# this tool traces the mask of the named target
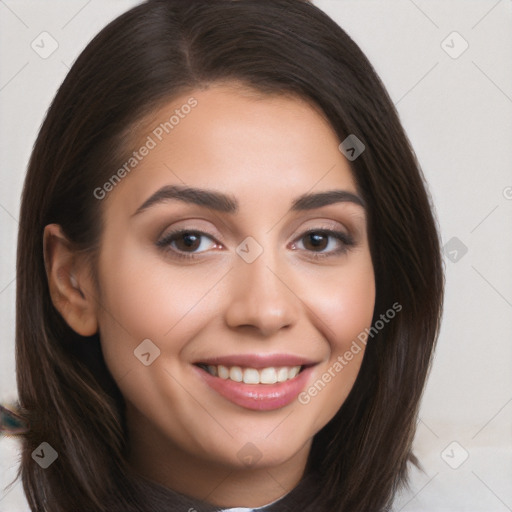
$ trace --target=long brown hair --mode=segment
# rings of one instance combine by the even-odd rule
[[[309,2],[298,0],[149,0],[115,19],[94,38],[74,63],[49,109],[33,149],[23,190],[17,257],[16,352],[20,408],[31,429],[24,435],[20,473],[31,510],[55,512],[121,510],[126,512],[146,510],[157,488],[143,485],[130,471],[125,456],[127,446],[123,398],[103,362],[98,334],[86,339],[71,330],[51,302],[43,258],[43,231],[46,224],[57,223],[76,248],[89,256],[94,267],[102,228],[102,206],[92,192],[106,182],[130,149],[131,132],[142,118],[177,95],[222,80],[235,80],[266,94],[294,94],[313,102],[323,111],[341,141],[353,133],[365,144],[365,151],[351,163],[353,175],[367,205],[368,234],[376,281],[375,321],[395,302],[402,306],[400,313],[368,340],[363,362],[353,389],[337,414],[315,437],[305,473],[319,475],[319,491],[301,504],[301,510],[359,512],[387,510],[398,487],[405,483],[419,405],[439,327],[442,305],[443,279],[438,232],[421,170],[384,86],[361,50],[333,20]],[[58,452],[58,460],[45,470],[35,463],[30,454],[44,441]],[[152,510],[170,510],[154,504]]]

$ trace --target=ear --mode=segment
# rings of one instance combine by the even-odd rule
[[[73,249],[71,244],[63,233],[59,224],[49,224],[44,228],[43,244],[44,260],[51,298],[54,305],[67,323],[74,331],[83,336],[90,336],[96,333],[98,329],[95,298],[93,294],[94,286],[87,266],[83,260]]]

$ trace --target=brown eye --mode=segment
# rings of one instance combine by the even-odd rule
[[[187,250],[195,251],[200,245],[201,240],[201,236],[191,232],[184,232],[175,237],[174,242],[177,249],[184,251],[189,251]]]
[[[346,253],[355,243],[354,239],[348,234],[341,232],[323,229],[309,230],[301,236],[296,244],[297,248],[305,251],[315,258],[337,256]]]
[[[329,240],[329,235],[325,233],[321,232],[311,232],[304,236],[304,247],[308,250],[323,250],[327,247]]]
[[[183,230],[169,233],[156,243],[157,246],[161,248],[165,248],[178,254],[182,253],[197,254],[205,252],[210,248],[215,245],[215,241],[205,233],[197,231]]]

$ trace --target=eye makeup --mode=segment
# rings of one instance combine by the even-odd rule
[[[344,232],[323,227],[309,229],[303,233],[292,242],[292,250],[298,250],[310,253],[308,256],[314,259],[321,259],[339,256],[344,254],[352,247],[356,244],[354,238],[350,235]],[[191,260],[200,258],[202,254],[208,252],[207,247],[200,251],[204,239],[210,239],[216,251],[221,246],[211,234],[200,230],[192,229],[178,229],[168,233],[156,242],[156,246],[160,249],[173,257],[181,259]],[[327,241],[327,248],[334,241],[335,248],[325,251],[326,247],[322,247],[322,241]],[[302,243],[304,248],[297,248],[298,242],[301,242],[308,237],[306,244]],[[185,246],[179,247],[180,242],[184,242]],[[316,248],[320,247],[320,251],[313,250]],[[307,248],[308,243],[312,248]]]

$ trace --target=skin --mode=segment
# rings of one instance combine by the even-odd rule
[[[298,97],[262,96],[231,83],[217,84],[176,98],[138,126],[138,148],[155,127],[193,96],[199,103],[100,203],[105,221],[97,271],[100,289],[95,290],[89,268],[71,249],[57,224],[45,228],[45,259],[53,302],[74,331],[86,336],[99,332],[106,363],[126,400],[131,464],[142,474],[180,492],[226,507],[258,507],[273,501],[290,491],[302,477],[313,437],[336,413],[352,388],[360,367],[365,347],[305,406],[297,401],[273,411],[254,411],[234,404],[205,385],[194,373],[192,363],[202,358],[240,354],[296,354],[317,362],[305,389],[324,375],[364,329],[371,326],[375,297],[375,282],[367,235],[365,207],[351,202],[341,202],[306,211],[291,211],[292,201],[302,194],[342,189],[358,195],[348,162],[338,148],[341,141],[318,110]],[[184,185],[224,192],[239,201],[238,213],[225,213],[175,200],[166,201],[133,215],[147,198],[164,185]],[[182,238],[164,250],[155,245],[163,236],[178,227],[207,232],[193,260],[180,259],[171,251],[187,250]],[[334,255],[344,243],[331,236],[317,249],[303,233],[326,228],[345,232],[353,238],[355,244]],[[263,248],[263,253],[249,265],[235,252],[238,245],[249,235]],[[160,349],[160,356],[146,367],[133,354],[143,339],[150,339]],[[260,458],[248,467],[237,453],[250,441]],[[331,254],[322,259],[313,259],[316,253]]]

